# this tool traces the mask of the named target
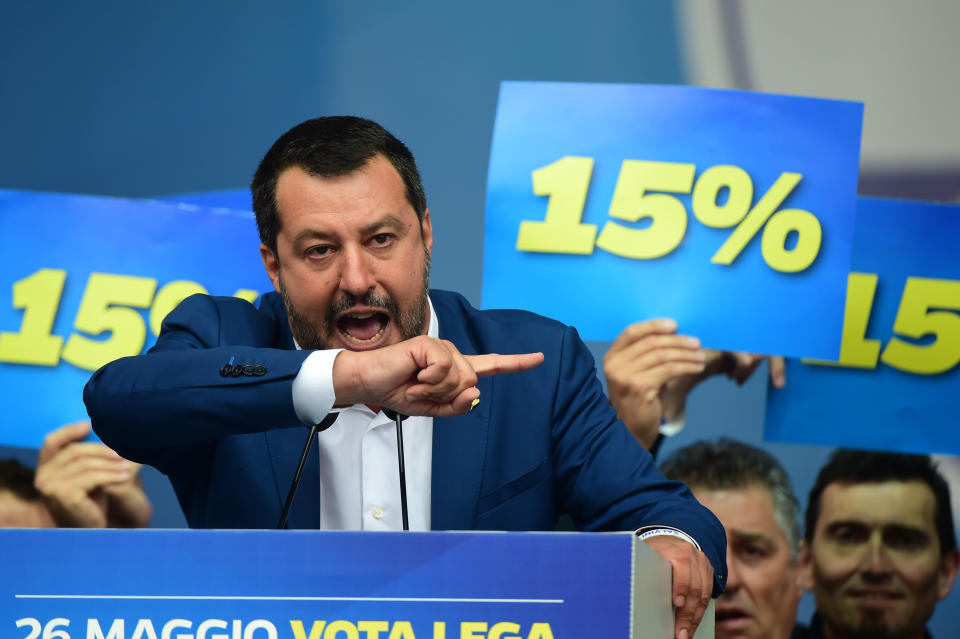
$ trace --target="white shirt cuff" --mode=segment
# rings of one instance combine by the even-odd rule
[[[651,537],[658,536],[673,536],[684,540],[693,545],[698,550],[702,549],[695,539],[681,530],[669,526],[655,525],[653,526],[646,526],[637,530],[636,533],[641,540]]]
[[[678,414],[668,418],[664,418],[659,428],[659,433],[667,437],[673,436],[680,432],[685,427],[685,406]]]
[[[323,420],[331,411],[335,402],[335,392],[333,386],[332,371],[335,359],[342,349],[316,350],[304,360],[299,371],[292,384],[292,396],[294,408],[297,416],[304,423],[310,425],[316,424]]]

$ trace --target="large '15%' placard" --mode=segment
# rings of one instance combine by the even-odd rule
[[[676,318],[682,332],[700,337],[708,347],[826,358],[837,355],[844,300],[842,274],[848,272],[858,170],[862,107],[859,103],[671,86],[505,82],[501,88],[488,177],[483,293],[484,308],[514,307],[532,310],[574,325],[586,339],[613,340],[629,323],[661,316]]]
[[[868,198],[859,198],[851,273],[843,279],[847,292],[840,356],[829,361],[788,360],[786,386],[783,390],[771,390],[768,401],[765,437],[774,440],[862,448],[899,450],[908,452],[960,454],[960,431],[956,428],[960,407],[960,265],[956,254],[960,232],[960,206]]]
[[[94,370],[119,357],[139,354],[154,343],[164,317],[184,298],[195,293],[235,295],[252,302],[270,286],[257,252],[259,241],[252,213],[211,208],[115,198],[11,191],[0,191],[0,250],[7,260],[0,276],[0,385],[5,415],[0,445],[38,448],[45,434],[65,423],[87,418],[81,398],[83,386]]]

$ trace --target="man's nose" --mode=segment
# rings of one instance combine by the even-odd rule
[[[376,282],[369,262],[369,258],[360,247],[344,247],[341,257],[340,289],[356,297],[360,297],[375,288]]]
[[[731,595],[740,587],[739,576],[739,564],[737,558],[728,549],[727,556],[727,579],[725,585],[724,594]]]
[[[881,531],[876,531],[871,536],[867,544],[861,566],[864,577],[875,581],[887,579],[892,573],[892,564],[889,555],[889,550],[883,542]]]

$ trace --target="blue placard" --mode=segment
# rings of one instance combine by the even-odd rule
[[[960,432],[955,427],[960,408],[960,262],[956,257],[960,231],[960,206],[868,198],[859,198],[850,288],[841,366],[824,366],[792,360],[787,365],[787,387],[780,391],[772,390],[768,400],[765,435],[769,440],[926,453],[960,454]]]
[[[630,634],[633,552],[636,541],[632,534],[538,533],[366,533],[299,531],[108,531],[68,530],[24,531],[0,530],[0,624],[3,637],[27,637],[30,627],[60,629],[72,638],[106,637],[113,628],[113,639],[190,636],[208,639],[342,639],[349,636],[410,639],[611,637],[626,639]],[[136,628],[149,623],[152,633]]]
[[[527,308],[576,326],[586,340],[613,340],[627,324],[652,317],[674,317],[683,331],[716,348],[828,358],[837,356],[844,298],[842,277],[849,269],[863,105],[857,103],[675,86],[507,82],[501,85],[488,178],[483,288],[483,306]]]
[[[253,214],[223,209],[103,197],[10,191],[0,191],[0,249],[7,258],[0,279],[0,390],[5,408],[4,428],[0,429],[0,446],[38,447],[46,433],[68,422],[87,419],[81,398],[83,386],[95,368],[118,356],[138,354],[153,344],[162,319],[184,296],[196,292],[240,296],[253,301],[261,291],[272,288],[256,252],[259,241]]]

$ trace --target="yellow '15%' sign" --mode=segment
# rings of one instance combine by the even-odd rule
[[[568,156],[532,172],[534,194],[551,198],[543,222],[522,221],[517,239],[517,249],[522,251],[579,254],[591,254],[595,246],[619,256],[636,259],[655,259],[668,254],[678,247],[686,234],[688,215],[682,201],[666,193],[692,194],[692,209],[697,220],[711,228],[736,228],[710,260],[715,264],[730,265],[762,228],[761,249],[765,262],[776,271],[791,273],[806,270],[817,257],[822,242],[822,230],[819,220],[809,211],[798,209],[777,210],[802,180],[800,173],[784,172],[753,206],[754,185],[750,175],[742,168],[731,165],[718,165],[708,168],[695,180],[695,164],[627,159],[623,161],[609,208],[610,217],[630,222],[651,218],[650,226],[643,229],[630,228],[612,221],[607,221],[598,237],[596,225],[581,223],[594,164],[594,158]],[[785,246],[790,233],[797,233],[796,243],[791,250]],[[724,204],[717,204],[721,194],[727,194]]]
[[[200,283],[186,280],[170,281],[157,291],[158,280],[154,278],[102,273],[90,273],[73,325],[76,330],[64,343],[64,337],[52,334],[53,326],[61,301],[67,277],[66,270],[43,268],[13,284],[13,307],[24,311],[21,326],[18,332],[0,332],[0,361],[4,362],[56,367],[62,359],[80,368],[94,370],[115,359],[140,353],[145,345],[147,327],[141,314],[136,309],[149,309],[149,327],[154,335],[159,335],[163,318],[184,299],[192,294],[208,292]],[[259,294],[256,290],[240,289],[233,295],[253,303]],[[110,337],[104,340],[91,339],[80,332],[94,336],[110,332]]]
[[[895,337],[891,338],[884,349],[879,339],[867,339],[866,335],[877,291],[878,275],[869,273],[849,273],[848,288],[839,361],[803,360],[807,363],[867,369],[877,368],[878,360],[891,367],[914,374],[931,375],[947,372],[960,363],[960,316],[951,311],[960,311],[960,281],[943,279],[907,277],[893,327],[894,333],[917,340],[932,335],[933,341],[927,344],[917,344]]]

